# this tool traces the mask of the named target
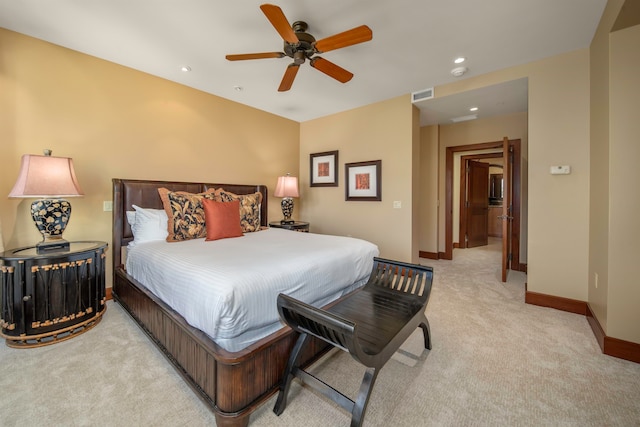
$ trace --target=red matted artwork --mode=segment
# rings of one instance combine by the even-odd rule
[[[338,187],[338,151],[331,151],[326,152],[310,154],[310,187]]]
[[[381,160],[369,161],[345,164],[345,201],[381,201]]]

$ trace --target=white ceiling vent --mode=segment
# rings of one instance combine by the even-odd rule
[[[412,93],[412,103],[418,102],[424,100],[430,99],[434,97],[434,90],[433,88],[429,88],[427,89],[415,92]]]
[[[474,120],[478,118],[477,114],[471,114],[473,115],[469,115],[452,118],[451,121],[455,123],[472,120]]]

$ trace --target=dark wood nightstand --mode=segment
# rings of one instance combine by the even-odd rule
[[[280,228],[301,232],[309,232],[309,223],[305,222],[295,221],[291,223],[282,223],[279,221],[269,222],[269,227]]]
[[[63,341],[90,329],[98,323],[106,309],[105,274],[105,253],[107,246],[106,242],[83,241],[71,242],[68,250],[55,250],[39,254],[35,246],[21,248],[6,251],[0,255],[0,270],[2,274],[0,285],[0,316],[1,336],[6,339],[7,346],[19,348],[36,347]]]

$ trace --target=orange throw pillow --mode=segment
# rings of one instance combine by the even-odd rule
[[[206,241],[243,236],[243,232],[240,223],[240,202],[237,200],[229,202],[217,202],[213,200],[203,199],[202,204],[204,209],[206,229]]]

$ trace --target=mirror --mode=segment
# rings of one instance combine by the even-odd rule
[[[503,174],[490,174],[489,185],[489,196],[491,204],[501,204],[503,197]]]

